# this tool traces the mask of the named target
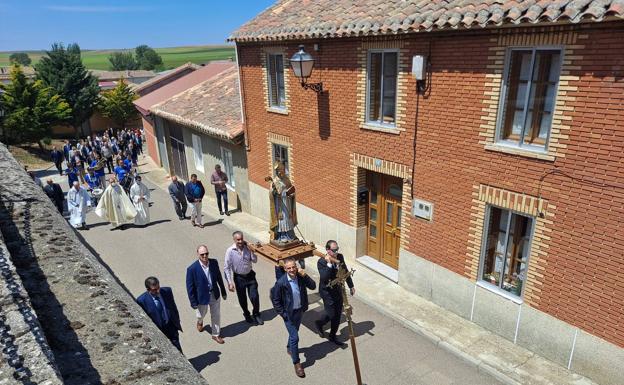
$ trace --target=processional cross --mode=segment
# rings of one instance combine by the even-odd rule
[[[343,263],[339,263],[336,278],[329,282],[328,286],[330,287],[339,286],[343,300],[343,310],[347,319],[348,323],[351,347],[356,375],[357,385],[362,385],[359,363],[355,341],[355,337],[353,329],[353,325],[351,316],[353,312],[352,307],[349,303],[345,284],[347,279],[353,275],[355,271],[354,269],[348,270],[345,267]]]

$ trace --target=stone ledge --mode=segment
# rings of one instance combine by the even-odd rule
[[[73,230],[59,214],[42,190],[30,179],[4,145],[0,145],[0,174],[4,177],[0,181],[0,228],[12,260],[37,313],[63,382],[49,382],[81,385],[92,384],[116,385],[135,384],[206,384],[204,380],[156,327],[133,299],[80,241]]]
[[[44,336],[43,331],[20,278],[9,256],[9,252],[0,234],[0,332],[3,366],[6,370],[0,370],[0,384],[19,384],[30,383],[54,385],[63,383],[50,348]]]

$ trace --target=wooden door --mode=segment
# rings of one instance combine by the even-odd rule
[[[399,253],[401,232],[402,198],[402,181],[398,178],[377,173],[369,172],[367,176],[369,191],[368,226],[368,251],[368,255],[398,270]]]

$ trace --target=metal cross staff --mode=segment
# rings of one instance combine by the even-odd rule
[[[354,274],[355,270],[347,270],[342,263],[339,263],[336,278],[331,281],[328,285],[330,287],[339,286],[343,300],[343,310],[347,319],[348,323],[351,347],[356,375],[357,385],[362,385],[359,363],[355,341],[355,337],[353,329],[352,318],[352,308],[349,302],[345,284],[346,280]]]

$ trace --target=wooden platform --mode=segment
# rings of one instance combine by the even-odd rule
[[[314,255],[316,249],[313,243],[304,243],[302,242],[297,245],[283,249],[281,249],[270,243],[266,244],[261,244],[249,245],[250,249],[255,253],[268,259],[276,263],[280,260],[290,257],[294,258],[298,260]]]

